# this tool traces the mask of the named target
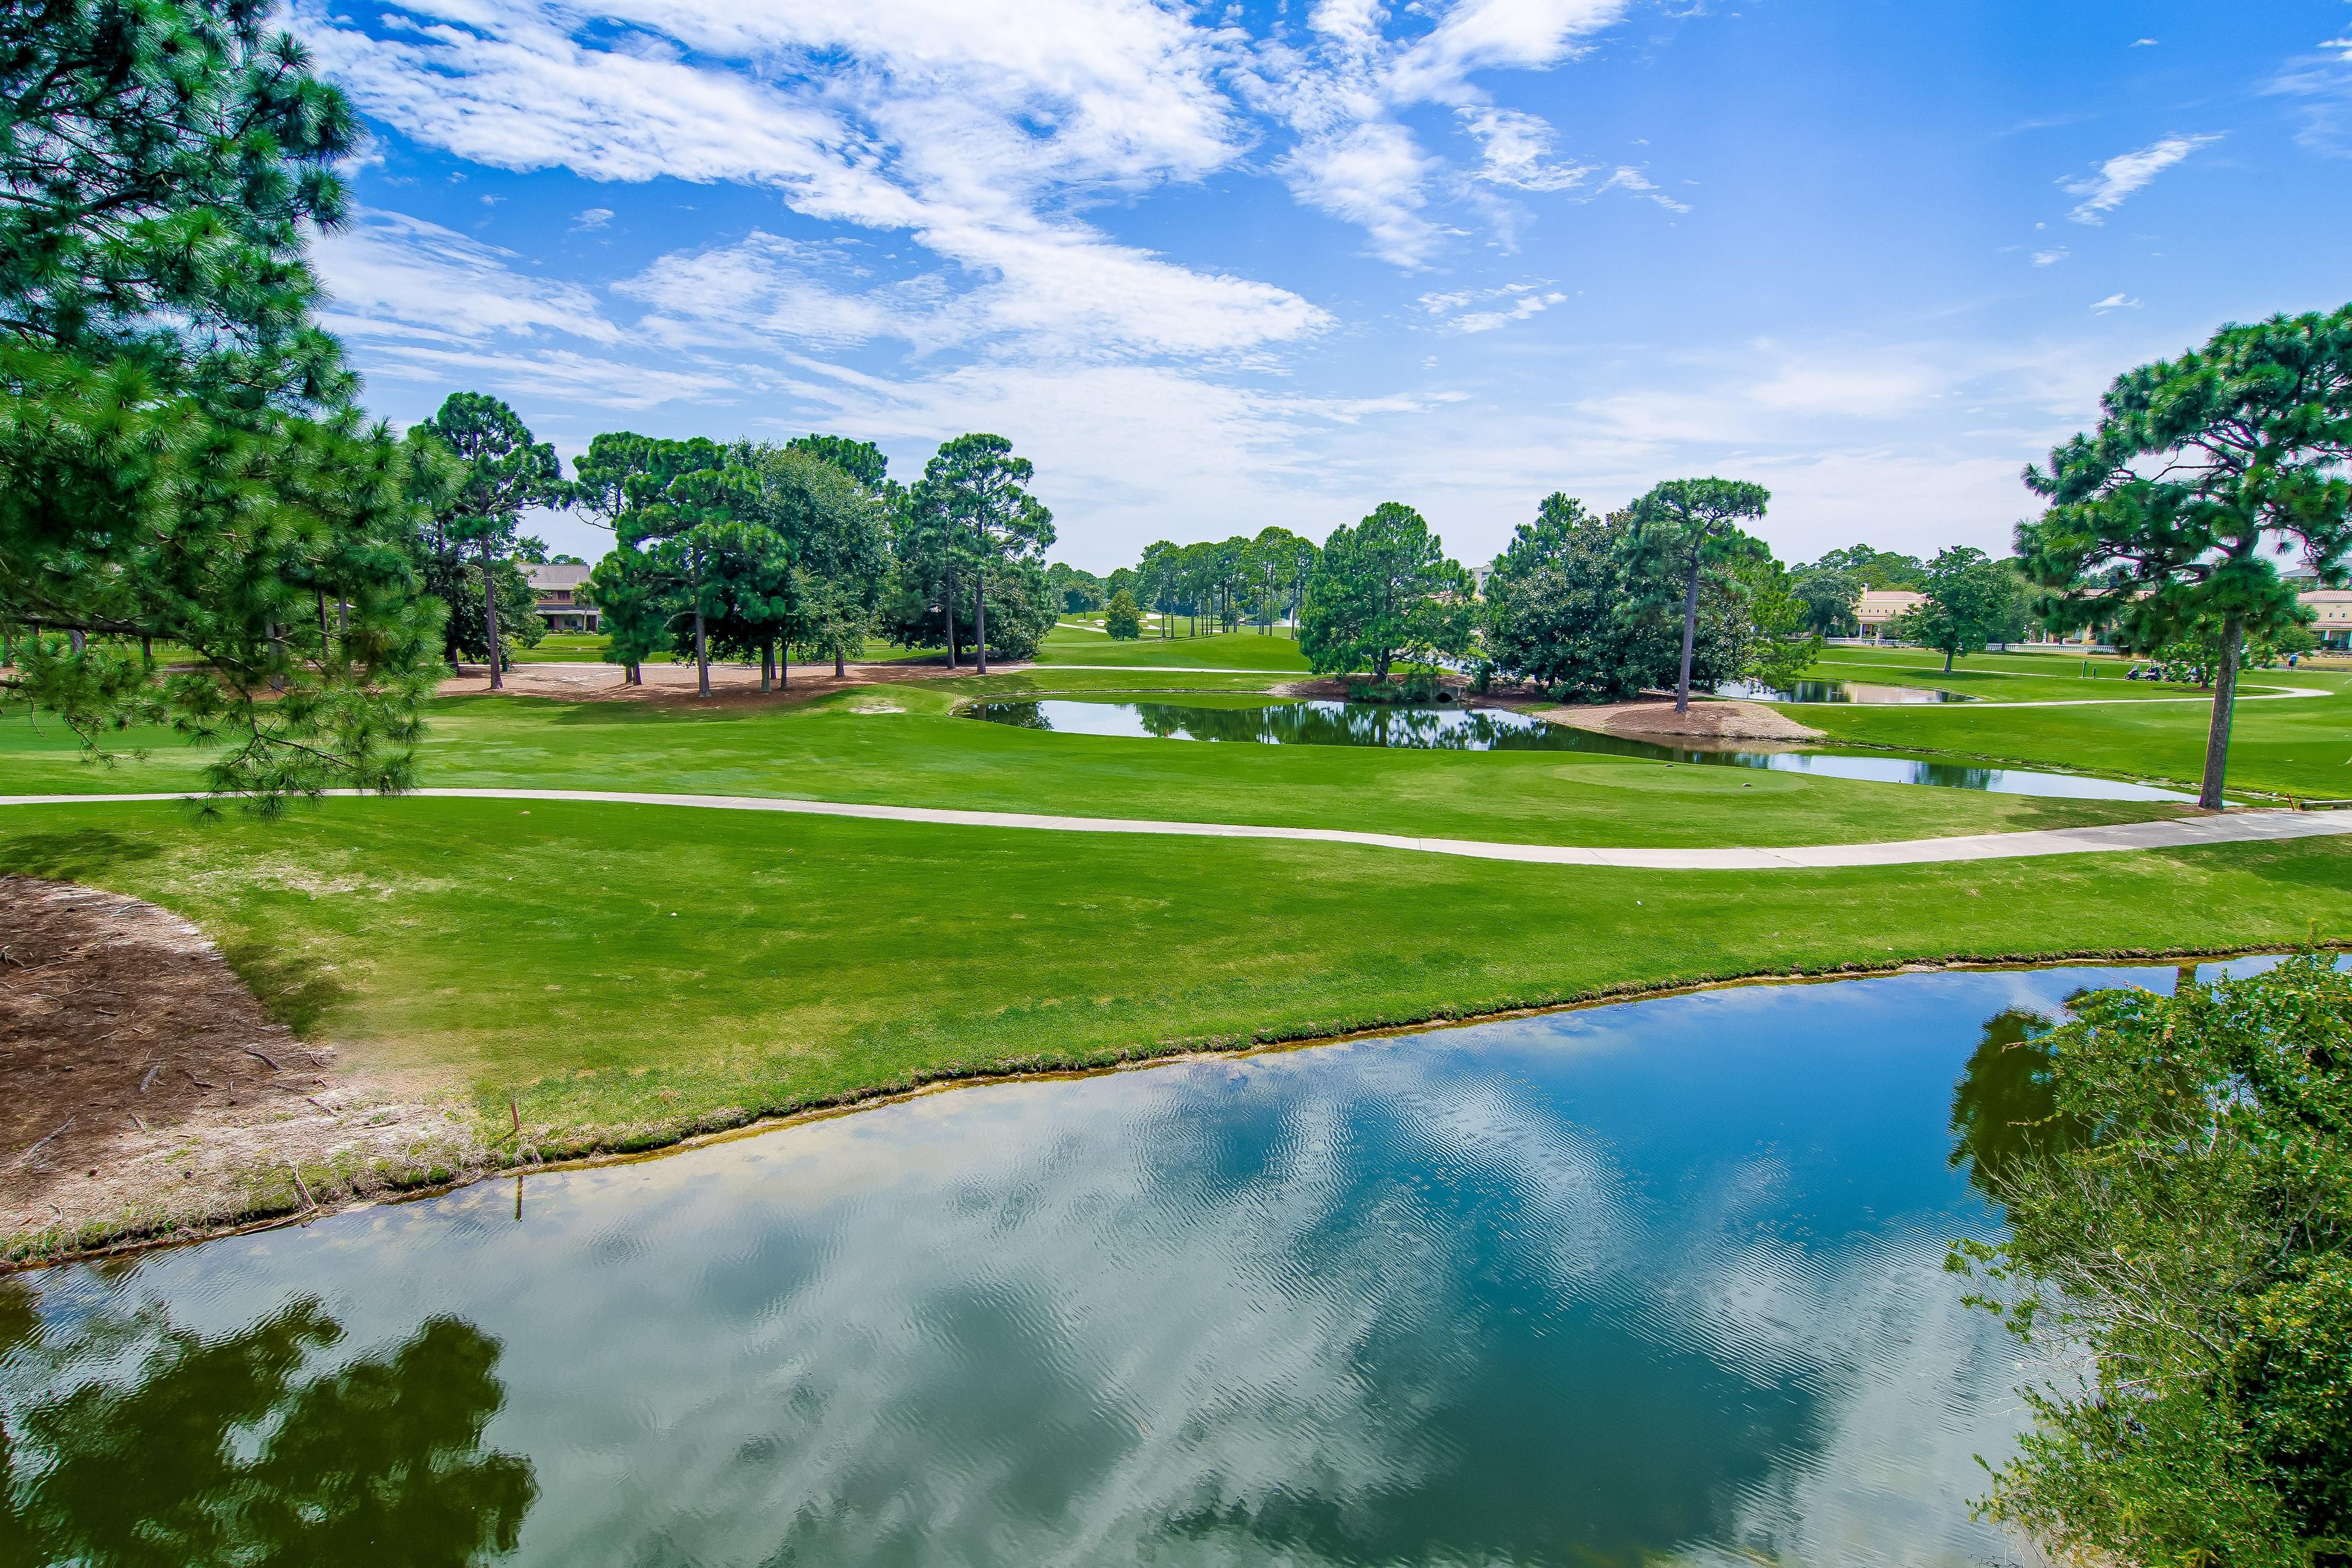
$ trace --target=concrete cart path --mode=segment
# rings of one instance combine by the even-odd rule
[[[1886,842],[1767,847],[1590,847],[1412,837],[1324,828],[1091,817],[827,802],[772,797],[501,788],[427,788],[412,793],[427,797],[621,805],[761,812],[950,826],[1067,832],[1333,843],[1521,863],[1654,870],[1808,869],[1990,860],[2286,840],[2352,834],[2352,812],[2255,810],[2117,825]],[[194,797],[178,794],[0,796],[0,807],[187,800]]]

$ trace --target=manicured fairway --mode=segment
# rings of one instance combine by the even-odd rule
[[[1230,745],[1038,732],[955,716],[953,702],[973,693],[1090,689],[1129,679],[1041,671],[977,682],[909,681],[788,707],[654,705],[479,697],[436,704],[422,784],[785,795],[836,801],[1114,816],[1327,826],[1454,837],[1577,845],[1782,845],[1929,837],[2148,819],[2176,814],[2172,805],[2040,798],[1559,752],[1433,752],[1335,747]],[[149,763],[93,773],[49,737],[46,751],[31,745],[25,727],[0,727],[0,794],[194,788],[194,763],[184,752],[159,750]]]
[[[630,807],[436,800],[320,802],[274,826],[236,818],[195,825],[172,805],[15,807],[0,819],[0,864],[152,898],[197,920],[235,952],[267,1000],[372,1072],[460,1083],[497,1108],[520,1092],[527,1121],[572,1131],[681,1125],[721,1107],[750,1113],[947,1073],[1298,1036],[1558,1001],[1607,986],[1855,962],[2276,942],[2352,934],[2352,844],[2338,840],[1892,871],[1655,873],[1501,866],[1337,847],[1151,841]]]
[[[1265,670],[1272,673],[1305,676],[1309,666],[1285,627],[1266,635],[1254,630],[1192,637],[1184,635],[1185,622],[1178,620],[1175,637],[1164,639],[1153,635],[1124,641],[1069,626],[1057,626],[1040,647],[1036,662],[1044,666],[1083,665],[1109,666],[1191,666],[1204,668]]]
[[[2123,688],[2163,694],[2168,689],[2116,680],[2109,669],[2095,680],[2020,677],[2036,701],[2100,700],[2080,706],[2005,707],[1990,702],[1908,707],[1811,705],[1783,707],[1786,711],[1826,731],[1832,739],[2043,766],[2069,767],[2194,786],[2200,775],[2210,714],[2210,692],[2174,692],[2197,700],[2106,702]],[[2352,798],[2352,675],[2307,669],[2250,672],[2247,687],[2293,687],[2326,692],[2323,697],[2241,702],[2235,711],[2229,780],[2235,788],[2322,799]],[[1870,673],[1926,684],[1926,677],[1891,653],[1871,655]],[[1969,689],[1989,697],[2011,697],[2005,676],[1993,675]],[[1862,679],[1863,669],[1823,664],[1815,673]],[[1922,656],[1902,649],[1912,662]]]

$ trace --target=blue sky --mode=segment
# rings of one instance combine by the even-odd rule
[[[2352,289],[2352,3],[2271,0],[2257,5],[1589,0],[1294,0],[1192,6],[1132,0],[446,0],[351,8],[295,0],[290,23],[375,132],[353,176],[356,221],[316,246],[330,305],[377,412],[405,424],[462,388],[500,395],[569,458],[600,430],[780,438],[814,429],[878,440],[901,478],[961,430],[996,430],[1033,459],[1067,561],[1107,571],[1147,544],[1286,526],[1318,538],[1390,499],[1418,506],[1462,560],[1485,560],[1553,489],[1614,507],[1662,478],[1713,472],[1762,481],[1776,497],[1762,531],[1790,561],[1856,541],[1923,553],[1958,542],[2000,550],[2030,502],[2017,470],[2089,419],[2115,373],[2200,341],[2221,321],[2344,304]],[[548,542],[593,559],[609,542],[578,520],[551,518]]]

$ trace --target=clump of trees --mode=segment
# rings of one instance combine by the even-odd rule
[[[1470,647],[1475,610],[1470,574],[1444,553],[1442,542],[1417,511],[1402,503],[1386,502],[1352,527],[1340,527],[1329,536],[1305,578],[1298,631],[1299,648],[1318,673],[1349,674],[1366,670],[1383,686],[1401,661],[1433,672],[1441,661],[1457,660]]]
[[[1493,563],[1481,616],[1484,658],[1496,676],[1541,687],[1563,700],[1613,701],[1672,685],[1685,705],[1691,686],[1712,687],[1746,677],[1782,686],[1812,662],[1822,645],[1790,574],[1737,522],[1759,516],[1769,498],[1758,487],[1704,480],[1668,482],[1625,511],[1599,516],[1563,493],[1548,497]]]
[[[1958,657],[2024,637],[2030,626],[2028,584],[2012,562],[1993,559],[1973,547],[1957,546],[1941,551],[1926,567],[1916,591],[1925,594],[1925,602],[1890,622],[1889,629],[1903,640],[1943,653],[1948,674]]]
[[[2007,1212],[2008,1239],[1961,1243],[1948,1266],[1977,1282],[1971,1301],[1998,1312],[2019,1339],[2041,1346],[2055,1373],[2025,1394],[2035,1422],[1986,1500],[1990,1514],[2027,1528],[2065,1560],[2304,1568],[2352,1557],[2352,977],[2317,952],[2258,974],[2200,984],[2186,970],[2173,996],[2127,987],[2080,996],[2064,1024],[2006,1015],[1955,1102],[1956,1158]]]
[[[1264,635],[1299,616],[1308,575],[1318,555],[1313,542],[1286,529],[1271,525],[1255,535],[1183,545],[1159,540],[1145,549],[1137,567],[1116,570],[1104,584],[1108,593],[1129,592],[1139,605],[1158,612],[1162,638],[1177,637],[1180,620],[1185,636],[1234,632],[1252,624]]]

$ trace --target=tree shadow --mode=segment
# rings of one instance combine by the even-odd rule
[[[269,1018],[306,1036],[320,1020],[353,996],[353,989],[305,956],[289,952],[249,935],[236,940],[221,949],[223,957],[250,989]]]
[[[102,828],[86,828],[75,830],[32,833],[0,840],[0,871],[66,881],[88,881],[111,869],[155,859],[163,854],[163,846],[151,837],[127,835]]]
[[[0,1562],[142,1568],[169,1564],[367,1565],[371,1568],[457,1568],[511,1551],[538,1489],[527,1459],[482,1447],[483,1430],[504,1403],[497,1342],[456,1317],[434,1317],[395,1349],[305,1377],[304,1367],[344,1333],[314,1299],[295,1300],[269,1317],[215,1338],[169,1324],[159,1306],[40,1321],[26,1288],[0,1283],[0,1348],[5,1348],[11,1421],[0,1429]]]
[[[1995,1015],[1983,1025],[1980,1041],[1954,1092],[1949,1128],[1956,1140],[1948,1160],[1953,1168],[1967,1167],[1970,1184],[1997,1203],[2001,1201],[2009,1175],[2032,1159],[2075,1146],[2089,1131],[2081,1120],[2059,1113],[2049,1051],[2042,1040],[2054,1026],[2047,1016],[2011,1007]]]

